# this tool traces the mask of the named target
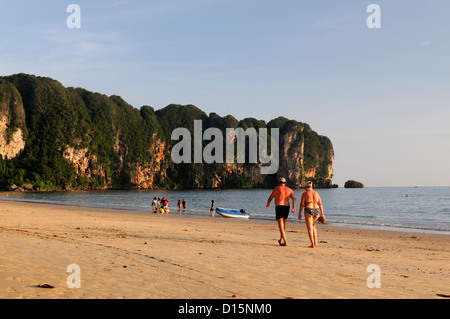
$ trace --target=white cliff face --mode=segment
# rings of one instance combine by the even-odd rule
[[[23,131],[19,128],[14,131],[8,142],[7,134],[8,124],[8,118],[5,116],[0,117],[0,118],[0,154],[5,158],[11,159],[17,157],[24,150],[25,146],[25,142],[23,138]]]
[[[88,150],[87,148],[83,149],[76,149],[72,147],[68,147],[65,151],[64,153],[64,157],[71,163],[76,166],[78,175],[90,175],[88,172],[90,165],[91,160],[96,160],[95,156],[92,156],[92,158],[87,157],[86,154]]]
[[[280,168],[277,176],[281,177],[285,177],[291,187],[297,188],[301,186],[303,181],[303,163],[304,143],[304,139],[302,133],[302,129],[294,130],[295,131],[288,132],[281,136],[280,147]]]

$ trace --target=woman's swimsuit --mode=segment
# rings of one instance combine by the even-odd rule
[[[311,217],[316,218],[320,216],[320,209],[318,208],[307,208],[306,206],[312,203],[317,203],[314,201],[309,202],[305,203],[305,209],[304,207],[305,212],[307,212]]]

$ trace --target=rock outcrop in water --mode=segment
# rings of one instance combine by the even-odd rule
[[[344,188],[364,188],[364,184],[360,182],[353,180],[349,180],[345,182]]]
[[[24,74],[0,77],[0,187],[7,189],[12,185],[32,187],[37,190],[48,189],[97,189],[120,188],[150,189],[157,188],[236,188],[273,187],[278,177],[283,175],[291,187],[300,187],[307,180],[312,180],[319,187],[332,187],[334,151],[331,141],[313,131],[308,124],[280,117],[267,123],[250,117],[239,121],[231,115],[223,117],[215,113],[207,114],[193,105],[170,105],[156,112],[151,106],[143,106],[139,109],[133,107],[118,96],[108,96],[78,88],[66,88],[53,79]],[[227,128],[259,129],[266,128],[269,133],[271,128],[279,128],[279,168],[277,173],[268,175],[260,174],[261,163],[174,163],[171,157],[171,150],[177,142],[171,139],[172,130],[182,127],[194,132],[194,120],[201,120],[203,129],[218,128],[225,134]],[[203,147],[209,142],[203,141]]]

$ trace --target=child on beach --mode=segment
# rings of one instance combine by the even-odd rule
[[[161,208],[160,210],[162,214],[167,214],[169,213],[169,209],[168,206],[169,200],[167,198],[163,197],[161,201]]]

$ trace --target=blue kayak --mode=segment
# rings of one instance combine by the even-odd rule
[[[217,213],[224,217],[229,218],[238,218],[247,219],[251,216],[249,214],[242,210],[232,209],[218,208],[218,206],[215,210]]]

